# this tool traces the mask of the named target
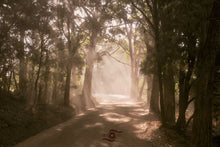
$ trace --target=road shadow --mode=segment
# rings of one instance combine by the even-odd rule
[[[160,125],[159,120],[156,116],[150,113],[147,109],[143,109],[142,105],[134,104],[125,105],[119,104],[121,105],[102,105],[94,109],[88,110],[85,114],[81,114],[64,123],[47,130],[17,145],[16,147],[23,147],[27,146],[36,147],[46,147],[50,146],[57,147],[63,146],[68,147],[143,147],[151,147],[155,146],[155,141],[159,140],[158,132],[154,133],[156,131],[158,131]],[[113,129],[113,136],[108,136],[111,135]]]

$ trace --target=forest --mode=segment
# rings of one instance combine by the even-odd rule
[[[13,146],[47,129],[67,121],[72,123],[72,128],[77,131],[73,133],[65,133],[64,128],[59,131],[63,133],[59,138],[60,143],[49,137],[41,139],[42,135],[37,136],[33,145],[29,139],[19,146],[130,146],[183,146],[208,147],[220,145],[220,59],[220,1],[214,0],[85,0],[0,0],[0,147]],[[134,131],[135,125],[139,121],[150,124],[144,133],[150,138],[140,139],[134,135],[126,135],[126,129]],[[107,127],[109,131],[109,137],[102,140],[102,136],[97,137],[99,142],[93,143],[96,139],[94,134],[102,133],[103,127]],[[79,128],[86,133],[77,138],[76,133]],[[157,126],[154,136],[148,134],[153,126]],[[127,143],[135,137],[134,145]],[[68,134],[76,137],[72,140],[68,139]],[[110,123],[111,120],[119,120],[115,123]],[[138,113],[140,109],[147,114]],[[43,145],[35,141],[41,142],[45,141]],[[116,132],[110,133],[113,129]],[[75,122],[78,118],[80,122]]]

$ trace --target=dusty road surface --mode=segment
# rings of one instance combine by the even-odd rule
[[[101,103],[101,105],[95,109],[91,109],[84,114],[79,115],[66,122],[44,131],[16,145],[16,147],[144,147],[171,146],[163,138],[158,128],[160,124],[158,119],[153,115],[148,112],[148,110],[143,108],[141,103],[136,103],[132,102],[125,98],[124,98],[116,102],[108,101]]]

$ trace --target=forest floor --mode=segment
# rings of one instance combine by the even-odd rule
[[[1,95],[0,98],[0,147],[10,147],[26,139],[31,136],[35,135],[40,132],[51,127],[68,120],[73,117],[74,113],[73,109],[71,108],[66,108],[61,106],[43,105],[37,107],[37,111],[34,115],[31,110],[26,110],[26,107],[25,102],[17,98],[16,99],[13,95],[7,94],[9,95]]]
[[[160,122],[157,116],[153,114],[149,113],[148,109],[144,109],[142,103],[138,103],[130,102],[124,99],[124,101],[119,100],[121,104],[113,103],[103,103],[95,109],[89,109],[86,113],[78,115],[71,119],[67,121],[56,126],[46,130],[18,144],[14,147],[47,147],[51,146],[55,147],[59,147],[63,146],[68,147],[143,147],[168,147],[175,146],[179,147],[188,145],[188,142],[174,131],[165,129],[160,127]]]

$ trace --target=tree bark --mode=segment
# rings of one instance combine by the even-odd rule
[[[184,85],[185,81],[184,83],[185,79],[185,73],[182,66],[180,66],[179,75],[179,114],[176,126],[177,128],[177,130],[181,132],[185,130],[186,121],[185,116],[186,109],[187,105],[186,92],[184,92],[185,90],[185,83]]]
[[[137,100],[138,96],[138,79],[136,74],[134,73],[136,72],[131,72],[131,81],[130,96],[131,98]],[[130,69],[133,70],[135,69]]]
[[[87,66],[86,68],[84,81],[82,94],[81,101],[82,106],[86,109],[86,108],[90,108],[95,107],[95,103],[96,103],[92,96],[92,78],[94,62],[95,54],[95,50],[97,42],[97,32],[92,32],[92,34],[90,38],[90,43],[89,50],[87,58]]]
[[[140,89],[138,99],[136,100],[141,101],[144,88],[144,87],[146,83],[146,77],[144,77],[144,80]]]
[[[130,94],[130,98],[135,99],[137,100],[138,98],[138,73],[137,56],[137,51],[135,47],[135,40],[136,38],[133,32],[133,30],[132,23],[126,24],[125,22],[125,27],[127,35],[128,43],[128,49],[130,57],[131,63],[131,79]]]
[[[38,83],[40,76],[41,69],[43,57],[43,49],[44,45],[43,40],[43,36],[41,36],[41,42],[40,51],[41,49],[40,54],[40,58],[39,65],[37,73],[37,76],[35,81],[34,92],[34,100],[33,109],[31,110],[35,110],[36,105],[37,107],[38,101],[38,97],[39,99],[38,94]]]
[[[65,106],[69,106],[70,100],[69,101],[70,92],[70,88],[71,74],[72,66],[69,65],[67,68],[66,84],[65,88],[64,99],[64,104]]]
[[[53,88],[52,99],[52,103],[56,103],[57,97],[57,75],[56,74],[58,73],[54,73],[53,76]]]
[[[15,75],[16,77],[14,70],[12,71],[13,75],[14,82],[15,84],[16,90],[18,90],[18,86],[17,81]]]
[[[172,68],[171,63],[168,63],[166,67],[163,75],[164,83],[164,103],[165,119],[166,123],[165,125],[169,127],[174,125],[175,123],[175,85],[173,69]]]
[[[39,84],[38,88],[39,86],[38,91],[38,96],[37,94],[38,98],[37,97],[38,101],[37,104],[42,104],[40,105],[45,104],[45,96],[44,98],[42,91],[43,87],[42,80],[41,82],[40,80]]]
[[[44,103],[47,104],[49,103],[48,90],[48,85],[50,72],[49,59],[49,52],[47,49],[46,53],[46,57],[45,64],[46,64],[45,75],[44,80],[45,78],[44,85],[45,83],[44,92]]]
[[[75,53],[76,55],[77,50],[80,46],[80,37],[78,36],[73,36],[77,34],[73,34],[75,33],[71,32],[71,27],[76,27],[74,26],[75,25],[71,26],[71,20],[68,16],[67,21],[67,35],[66,39],[69,41],[67,41],[68,49],[68,57],[66,69],[67,70],[66,81],[64,96],[64,104],[65,106],[69,106],[70,102],[70,87],[71,77],[71,73],[73,66],[73,60]],[[76,29],[74,29],[72,28],[72,31]]]
[[[152,89],[150,103],[150,111],[155,113],[158,114],[159,114],[160,110],[159,112],[159,84],[157,75],[156,74],[153,76]]]
[[[13,72],[11,70],[9,78],[8,81],[9,79],[8,84],[7,91],[10,92],[11,82],[11,80]]]
[[[152,83],[152,76],[151,75],[147,75],[146,77],[147,81],[147,105],[150,106],[151,94],[153,81]]]
[[[87,108],[95,107],[95,103],[92,100],[92,81],[93,65],[94,67],[93,62],[95,61],[90,61],[92,62],[88,63],[88,67],[86,67],[85,77],[84,81],[83,90],[83,94],[82,98],[83,100],[81,101],[83,105]],[[90,55],[87,56],[90,56],[91,55],[90,53],[92,52],[89,52]]]
[[[157,69],[157,73],[159,84],[160,100],[160,107],[161,117],[162,125],[166,124],[165,123],[165,119],[164,104],[164,99],[163,88],[163,84],[162,67],[161,53],[160,40],[160,33],[159,16],[158,12],[159,6],[159,2],[158,0],[154,0],[153,5],[153,17],[154,29],[153,27],[155,44],[156,54],[156,61],[157,61],[156,65]]]
[[[22,32],[21,35],[21,45],[22,43],[18,56],[19,54],[19,87],[22,97],[24,98],[26,97],[27,81],[26,76],[27,78],[27,65],[25,59],[24,43],[24,32]]]
[[[212,84],[215,63],[216,51],[219,47],[217,44],[219,36],[219,22],[217,22],[217,18],[219,18],[219,13],[220,2],[216,0],[215,0],[213,4],[213,6],[210,17],[209,18],[209,22],[204,21],[201,28],[204,32],[203,31],[204,42],[200,42],[202,43],[199,51],[197,69],[198,67],[197,76],[197,84],[195,104],[195,108],[193,124],[192,133],[192,145],[195,146],[201,146],[208,147],[212,146],[212,119],[211,115],[212,105],[212,100],[213,82]]]
[[[186,124],[185,113],[189,103],[188,102],[190,87],[190,82],[191,76],[193,72],[195,61],[195,57],[190,55],[190,53],[189,52],[188,66],[188,70],[186,74],[185,75],[184,67],[183,63],[180,63],[179,80],[179,114],[178,119],[176,124],[177,130],[181,132],[185,132],[186,126]],[[192,48],[188,49],[190,50],[191,49],[192,51]],[[190,41],[191,43],[191,40]]]

